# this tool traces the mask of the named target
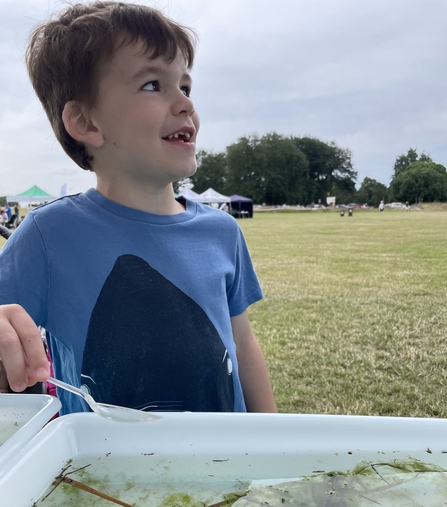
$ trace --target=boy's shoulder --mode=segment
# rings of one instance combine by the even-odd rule
[[[79,194],[74,194],[60,197],[54,200],[44,204],[40,205],[29,212],[33,217],[46,218],[50,216],[55,215],[60,213],[64,210],[70,209],[75,212],[77,211],[81,212],[83,206],[85,194],[83,193],[77,193]]]
[[[32,212],[37,211],[41,212],[43,209],[48,210],[49,207],[52,208],[55,206],[65,205],[69,202],[79,200],[80,196],[84,195],[84,193],[80,192],[79,193],[62,196],[45,203],[39,205],[33,208]]]
[[[203,215],[203,217],[216,222],[216,224],[226,225],[228,227],[238,229],[239,227],[237,222],[235,218],[231,214],[227,212],[213,207],[208,205],[190,201],[192,202],[192,206],[196,205],[199,214]]]

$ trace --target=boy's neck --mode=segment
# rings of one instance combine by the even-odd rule
[[[130,188],[127,186],[115,185],[98,177],[97,182],[96,189],[100,194],[109,199],[122,205],[139,210],[154,214],[167,215],[179,214],[185,211],[184,206],[175,200],[172,184],[160,189],[149,189],[144,187],[134,188]]]

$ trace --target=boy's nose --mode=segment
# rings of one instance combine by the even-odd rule
[[[186,114],[191,117],[194,113],[194,106],[192,100],[179,90],[179,94],[176,98],[173,104],[173,112],[175,115],[182,114]]]

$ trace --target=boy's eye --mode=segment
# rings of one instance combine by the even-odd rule
[[[142,90],[151,91],[159,91],[159,86],[158,81],[151,81],[142,86]]]
[[[186,85],[181,87],[181,91],[183,92],[185,96],[190,97],[191,91],[191,87]]]

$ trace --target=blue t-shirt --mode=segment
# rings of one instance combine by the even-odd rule
[[[263,297],[241,230],[236,221],[226,213],[191,201],[186,201],[186,211],[175,215],[155,215],[123,206],[90,189],[86,193],[65,197],[32,211],[6,243],[0,254],[0,304],[17,303],[23,306],[36,323],[47,329],[56,377],[87,389],[97,401],[147,410],[246,411],[239,377],[230,317],[243,313],[248,306]],[[86,410],[85,404],[79,397],[60,390],[58,394],[63,404],[62,413]]]

